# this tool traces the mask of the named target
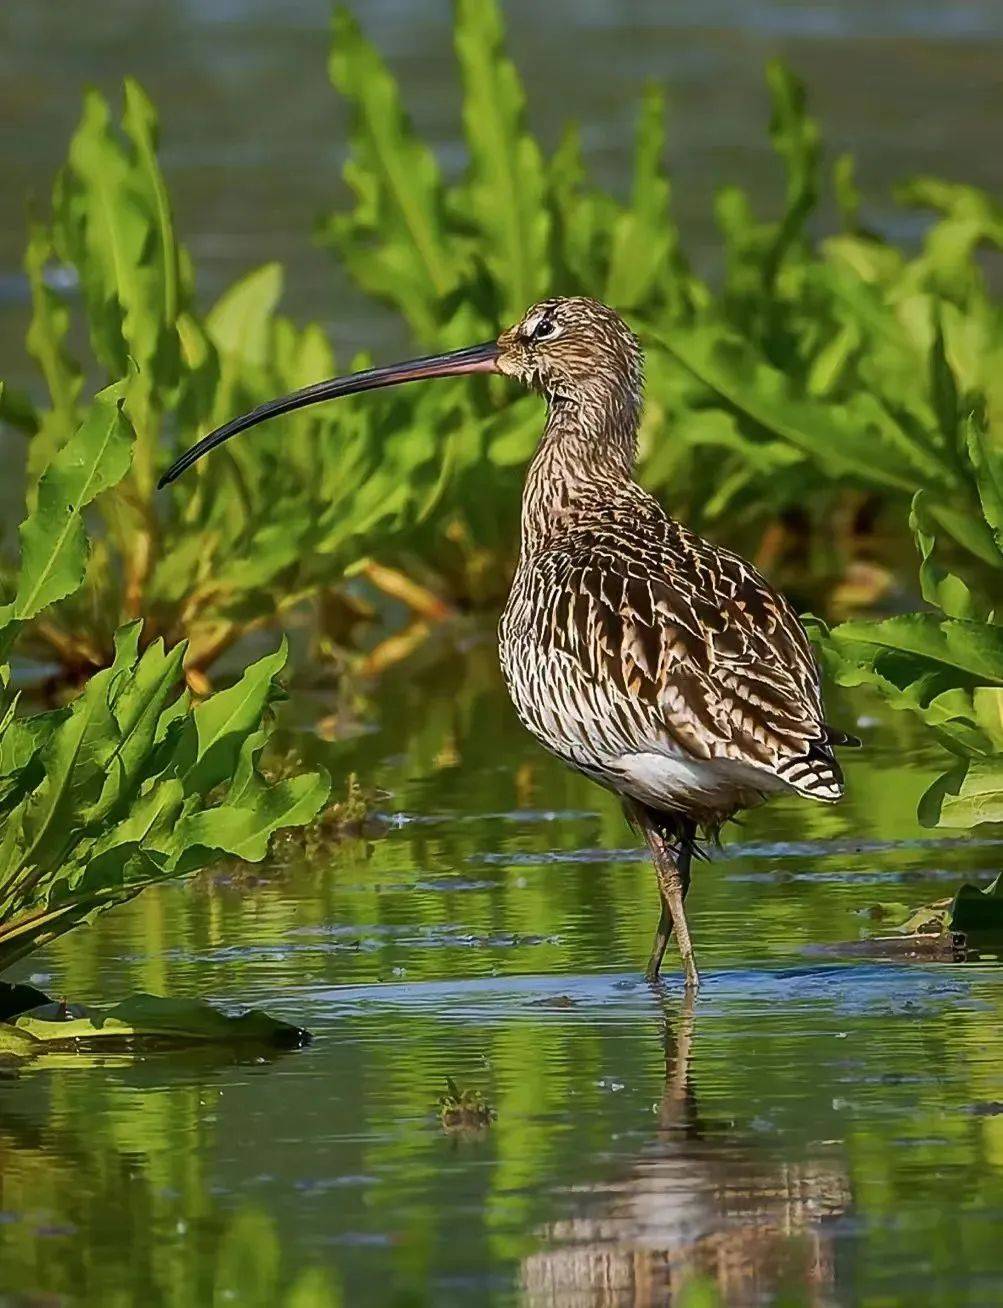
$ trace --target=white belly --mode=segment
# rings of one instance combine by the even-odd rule
[[[619,756],[608,761],[609,772],[616,778],[615,788],[655,808],[680,808],[686,811],[724,811],[749,805],[788,788],[782,780],[763,769],[733,760],[694,760],[659,752],[641,752]]]

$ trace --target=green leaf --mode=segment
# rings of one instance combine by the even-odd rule
[[[159,223],[138,183],[130,158],[113,131],[108,103],[94,90],[85,96],[83,119],[70,145],[68,165],[57,193],[57,238],[61,254],[75,264],[81,276],[94,350],[109,373],[121,376],[126,370],[130,356],[140,367],[145,385],[152,383],[152,372],[164,329],[164,272],[159,260],[147,257],[151,239]],[[135,128],[139,116],[134,102],[132,120]]]
[[[953,829],[968,829],[981,823],[1003,823],[1003,755],[976,759],[954,769],[933,783],[920,800],[919,819],[926,826]]]
[[[8,816],[0,845],[0,901],[9,900],[8,907],[25,903],[29,894],[36,891],[69,854],[78,836],[83,814],[96,803],[105,782],[106,768],[115,746],[115,724],[109,704],[109,688],[118,670],[112,667],[93,676],[64,719],[59,722],[38,753],[43,775],[38,785]]]
[[[29,452],[29,471],[36,476],[77,427],[77,403],[82,381],[80,372],[67,353],[65,343],[69,327],[69,310],[47,283],[46,270],[53,256],[51,238],[42,225],[32,222],[24,262],[32,299],[32,317],[26,338],[27,349],[41,368],[50,395],[51,409],[32,441]]]
[[[363,37],[353,16],[339,8],[333,18],[333,41],[329,68],[332,83],[352,103],[351,156],[345,168],[345,180],[356,194],[355,213],[330,219],[322,236],[339,252],[353,276],[368,292],[397,303],[419,336],[429,338],[438,323],[438,303],[454,289],[462,259],[444,225],[442,185],[438,167],[430,150],[417,140],[400,102],[397,86],[375,49]]]
[[[924,599],[950,617],[964,619],[984,619],[987,615],[987,608],[960,577],[946,570],[935,557],[935,542],[933,514],[929,506],[927,492],[917,492],[912,504],[910,523],[921,557],[920,576],[921,591]]]
[[[88,415],[74,438],[59,450],[40,480],[36,507],[20,526],[21,566],[17,591],[11,604],[0,607],[0,659],[10,647],[17,626],[75,591],[83,580],[87,556],[87,541],[82,515],[85,508],[101,493],[114,485],[128,472],[134,432],[121,412],[125,383],[119,382],[96,395]]]
[[[464,85],[463,118],[470,159],[463,201],[478,229],[482,256],[495,286],[499,312],[508,321],[518,320],[528,307],[549,291],[550,273],[549,253],[550,219],[546,204],[546,180],[541,151],[525,125],[525,98],[516,68],[504,52],[504,33],[500,10],[495,0],[457,0],[454,38]]]
[[[999,555],[999,566],[1003,566],[1003,453],[998,444],[991,443],[985,423],[972,414],[966,424],[967,446],[970,459],[975,470],[978,495],[986,525],[991,530]]]
[[[636,133],[633,190],[630,207],[619,217],[613,227],[604,298],[623,312],[651,301],[668,279],[670,257],[677,254],[678,239],[669,214],[670,186],[662,165],[665,105],[662,92],[650,87],[643,100]]]
[[[757,357],[748,344],[718,325],[703,324],[693,330],[675,326],[669,333],[651,332],[656,341],[715,394],[769,432],[784,439],[813,458],[828,476],[857,475],[865,482],[889,488],[915,490],[917,483],[929,480],[934,487],[943,485],[944,466],[910,438],[867,396],[860,395],[840,404],[823,404],[796,395],[789,378]]]
[[[133,78],[126,78],[124,86],[125,107],[123,123],[134,147],[142,175],[149,191],[151,209],[155,215],[160,250],[163,294],[162,317],[164,323],[173,325],[178,317],[180,294],[179,254],[175,238],[169,195],[157,159],[158,124],[155,110],[139,84]]]
[[[268,362],[271,322],[282,293],[284,274],[280,265],[273,262],[256,269],[228,288],[212,308],[206,318],[207,333],[221,355],[236,365],[243,364],[261,368]]]
[[[977,723],[998,750],[1003,754],[1003,688],[979,686],[973,692],[973,706]]]
[[[128,672],[112,688],[112,705],[118,738],[107,760],[105,781],[95,806],[81,814],[83,821],[89,825],[102,820],[132,802],[151,756],[161,717],[169,696],[177,687],[182,675],[182,665],[186,647],[182,642],[167,653],[159,640],[149,646],[137,663],[134,644],[128,662]],[[138,641],[140,623],[118,632],[116,639],[117,664],[131,641]]]
[[[258,782],[245,793],[242,805],[224,803],[182,819],[177,829],[177,839],[185,850],[209,850],[222,852],[249,861],[259,861],[265,857],[271,836],[281,828],[307,825],[320,811],[329,796],[330,784],[326,773],[304,774],[268,787]]]
[[[215,786],[233,775],[245,738],[259,726],[263,714],[270,703],[282,693],[275,679],[286,663],[287,647],[284,639],[279,649],[250,666],[234,686],[210,696],[193,710],[196,733],[195,757],[184,775],[186,793],[204,796]]]
[[[766,278],[768,283],[772,281],[790,247],[800,238],[806,221],[817,201],[817,177],[820,152],[818,125],[807,115],[804,86],[781,60],[773,60],[767,66],[767,81],[772,107],[770,133],[774,148],[784,161],[787,177],[785,214],[777,230],[767,260]]]
[[[856,181],[855,162],[851,154],[843,153],[836,158],[832,167],[833,190],[845,229],[849,232],[858,232],[860,223],[859,219],[862,197]]]
[[[833,629],[831,637],[836,644],[856,644],[912,653],[938,664],[967,673],[974,677],[1003,685],[1003,629],[979,622],[952,619],[942,620],[930,613],[916,613],[897,616],[878,622],[861,621],[847,622]]]
[[[141,1047],[170,1048],[206,1044],[252,1045],[295,1048],[310,1042],[308,1032],[254,1009],[231,1015],[198,1000],[139,994],[108,1007],[54,1004],[42,1005],[6,1022],[0,1022],[0,1056],[29,1057],[55,1050],[83,1051]]]
[[[344,1299],[339,1287],[334,1284],[327,1270],[319,1268],[306,1268],[295,1280],[283,1300],[283,1308],[342,1308]]]

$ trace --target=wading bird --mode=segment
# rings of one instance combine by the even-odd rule
[[[684,910],[698,830],[711,835],[736,812],[783,791],[831,803],[843,794],[843,780],[832,746],[858,742],[824,723],[819,671],[804,629],[792,607],[741,557],[707,543],[673,519],[633,479],[643,386],[643,356],[639,341],[613,309],[586,297],[542,300],[495,341],[317,383],[238,417],[192,446],[160,480],[165,485],[228,438],[277,415],[341,396],[422,379],[481,372],[501,373],[544,395],[548,417],[523,489],[520,559],[499,628],[501,664],[520,721],[550,752],[620,796],[628,816],[644,834],[655,868],[662,908],[646,975],[657,979],[668,940],[674,929],[689,990],[700,984]]]

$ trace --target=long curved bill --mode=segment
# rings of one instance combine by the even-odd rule
[[[171,483],[206,454],[232,437],[269,419],[314,404],[368,390],[387,387],[424,379],[455,376],[472,373],[497,371],[499,348],[495,340],[449,353],[426,356],[402,363],[367,370],[320,382],[263,404],[213,431],[185,452],[159,479],[158,489]]]

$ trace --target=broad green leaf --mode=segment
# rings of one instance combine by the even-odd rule
[[[933,514],[928,506],[928,493],[918,491],[912,502],[910,523],[921,558],[920,581],[923,598],[930,604],[938,608],[948,617],[963,619],[984,619],[987,615],[987,606],[974,596],[970,588],[961,578],[945,569],[936,558]]]
[[[105,766],[114,747],[115,725],[108,703],[109,683],[113,674],[109,668],[93,677],[64,720],[60,722],[39,752],[43,775],[39,785],[7,818],[0,848],[0,903],[12,895],[17,903],[22,902],[70,852],[78,835],[82,812],[95,803],[104,783]]]
[[[1003,567],[1003,445],[991,442],[987,427],[973,415],[966,423],[966,430],[968,451],[975,473],[977,490],[985,522],[993,536],[999,556],[999,566]]]
[[[233,687],[216,693],[194,708],[193,715],[197,734],[195,756],[184,777],[186,793],[206,796],[210,790],[233,774],[245,737],[257,728],[268,705],[282,692],[274,680],[286,663],[287,647],[284,640],[279,649],[250,666]]]
[[[135,79],[127,78],[124,85],[125,106],[123,123],[133,145],[142,175],[149,190],[151,208],[156,217],[156,228],[160,249],[163,302],[162,319],[165,324],[174,325],[180,308],[179,254],[175,238],[170,200],[157,158],[158,123],[155,109]]]
[[[772,107],[770,133],[774,148],[785,163],[787,178],[786,209],[769,252],[766,273],[768,283],[772,281],[789,248],[802,234],[805,223],[817,201],[817,178],[820,149],[818,127],[806,112],[804,86],[781,60],[773,60],[766,66],[767,81]]]
[[[339,1287],[332,1282],[330,1273],[326,1269],[308,1268],[299,1274],[283,1299],[283,1308],[341,1308],[345,1301]]]
[[[77,426],[77,404],[82,381],[79,370],[69,357],[65,344],[69,326],[69,313],[65,304],[47,283],[46,272],[53,255],[50,236],[38,222],[32,222],[24,262],[32,299],[32,316],[26,339],[26,347],[41,368],[49,393],[51,408],[29,446],[29,472],[36,477],[55,452],[69,437]]]
[[[1003,877],[999,876],[984,890],[967,883],[960,887],[951,906],[949,922],[950,929],[968,934],[976,934],[1003,931]]]
[[[284,273],[279,263],[269,263],[249,273],[225,292],[211,309],[206,319],[207,333],[221,355],[237,366],[244,364],[261,368],[268,360],[271,322],[282,293]]]
[[[145,189],[140,189],[129,155],[113,130],[108,103],[94,90],[85,96],[83,119],[70,145],[68,164],[57,200],[57,230],[61,253],[75,263],[81,275],[94,348],[106,370],[114,376],[125,373],[130,356],[139,365],[145,389],[152,385],[152,374],[164,331],[165,281],[161,260],[147,257],[151,242],[160,225],[159,217],[150,210]],[[134,90],[130,114],[134,129],[142,117]]]
[[[973,707],[976,720],[979,726],[993,743],[996,749],[1003,755],[1003,688],[980,686],[973,690]]]
[[[1003,754],[992,757],[972,759],[938,779],[925,793],[920,802],[919,817],[924,826],[967,829],[984,822],[1003,823]]]
[[[116,383],[96,396],[88,415],[74,438],[59,450],[40,480],[36,506],[20,527],[21,567],[17,591],[12,602],[0,609],[0,658],[9,648],[17,625],[32,618],[52,604],[72,593],[83,580],[87,554],[87,541],[82,516],[84,510],[97,496],[118,482],[129,468],[134,433],[121,411],[125,383]]]
[[[935,486],[943,479],[944,467],[905,435],[867,396],[857,396],[841,404],[822,404],[796,395],[786,375],[757,358],[747,344],[724,329],[710,324],[691,329],[677,327],[666,333],[651,333],[659,344],[723,400],[764,428],[812,456],[829,476],[853,475],[888,488],[915,490],[917,481],[930,480]]]
[[[127,671],[112,688],[112,707],[117,729],[118,738],[106,764],[105,783],[94,808],[82,815],[88,825],[104,819],[132,801],[150,759],[162,712],[171,693],[176,691],[181,678],[185,645],[179,643],[169,652],[164,651],[163,642],[158,640],[150,645],[137,662],[134,651]],[[117,633],[117,645],[122,646],[128,633],[138,639],[140,623]]]
[[[893,617],[879,622],[857,621],[844,623],[832,631],[831,638],[837,645],[850,643],[910,653],[988,681],[1003,685],[1003,628],[979,622],[954,619],[942,620],[930,613],[915,613]]]
[[[931,497],[926,504],[927,512],[957,541],[975,557],[994,567],[998,567],[1001,551],[993,533],[985,520],[968,506],[963,508],[940,502]]]
[[[182,819],[177,828],[177,840],[186,851],[213,850],[249,861],[259,861],[266,856],[270,837],[281,828],[305,825],[318,814],[329,796],[330,784],[325,773],[304,774],[268,787],[259,783],[245,793],[243,805],[220,804]]]

